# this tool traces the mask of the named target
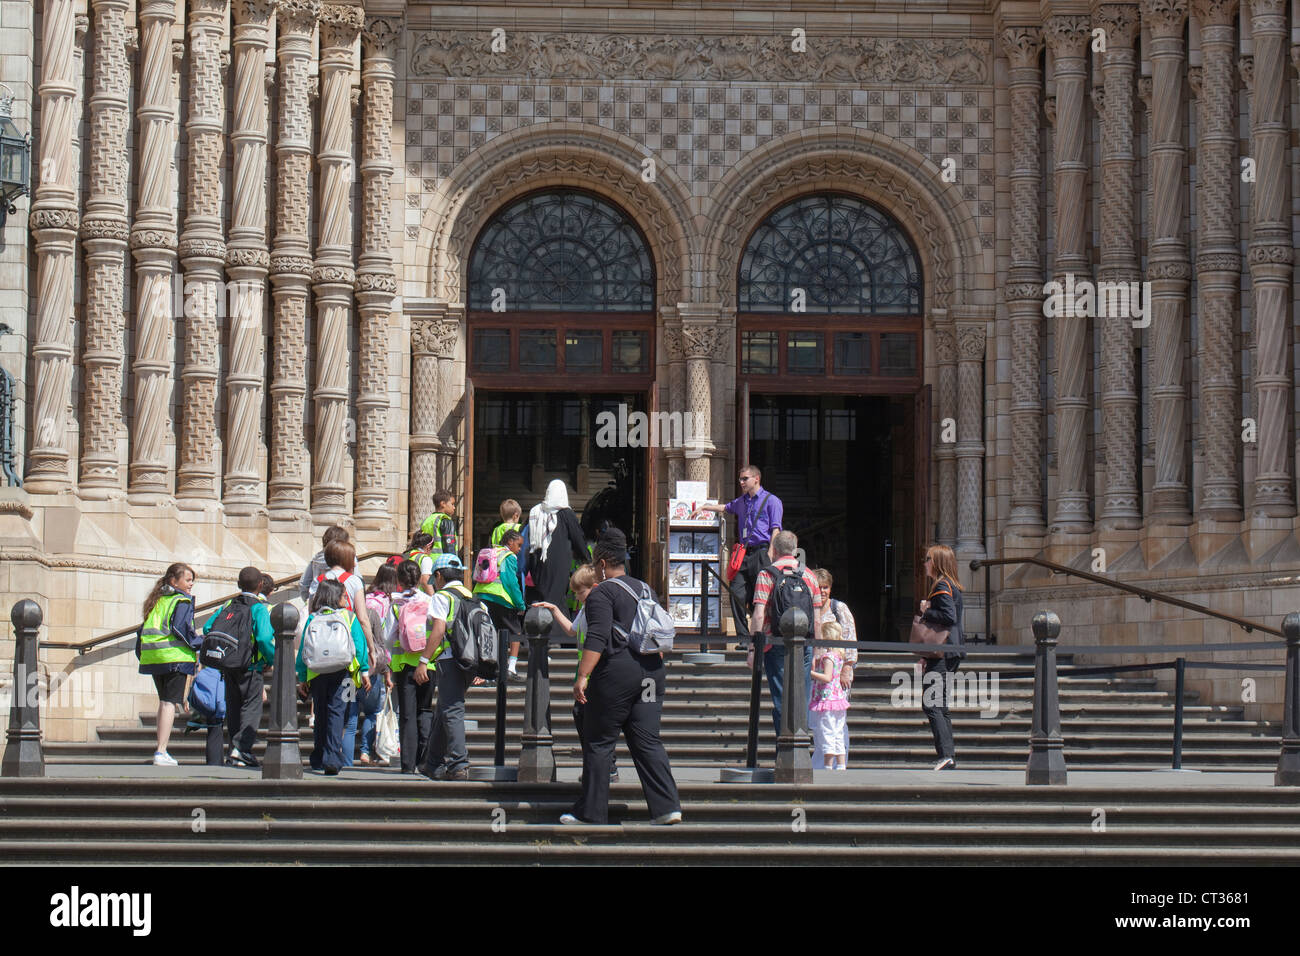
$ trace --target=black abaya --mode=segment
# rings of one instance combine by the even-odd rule
[[[552,534],[550,544],[544,555],[539,551],[531,552],[528,563],[534,586],[538,590],[539,600],[550,602],[563,610],[571,571],[571,558],[585,564],[590,559],[585,549],[585,539],[574,511],[568,507],[558,511],[558,519]]]

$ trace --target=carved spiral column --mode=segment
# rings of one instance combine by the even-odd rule
[[[1238,179],[1234,67],[1236,0],[1194,0],[1193,8],[1200,22],[1202,63],[1197,154],[1198,251],[1196,263],[1198,286],[1201,445],[1204,452],[1204,475],[1198,515],[1212,520],[1237,521],[1243,517],[1236,465],[1239,443],[1237,404],[1238,386],[1233,353],[1238,311],[1237,295],[1241,264],[1237,242],[1236,194]]]
[[[86,257],[86,298],[83,360],[85,371],[80,489],[84,498],[104,498],[121,486],[118,445],[123,389],[121,366],[124,350],[125,319],[122,306],[127,272],[126,253],[129,237],[127,214],[128,187],[127,140],[130,75],[127,56],[126,0],[96,0],[91,110],[90,184],[81,231]]]
[[[1000,38],[1010,62],[1010,81],[1012,150],[1010,179],[1012,224],[1011,255],[1006,296],[1015,346],[1012,353],[1012,500],[1007,529],[1023,536],[1041,536],[1045,531],[1043,519],[1043,490],[1040,472],[1042,457],[1040,434],[1043,411],[1039,371],[1042,310],[1042,283],[1039,191],[1041,186],[1038,118],[1040,111],[1041,81],[1038,56],[1042,47],[1042,31],[1036,27],[1014,27],[1002,31]]]
[[[1183,137],[1184,27],[1187,14],[1187,0],[1143,0],[1142,11],[1152,39],[1152,123],[1149,150],[1152,173],[1152,212],[1148,274],[1152,290],[1152,337],[1153,355],[1152,398],[1155,441],[1155,472],[1151,516],[1157,524],[1182,525],[1191,523],[1186,462],[1188,404],[1184,368],[1184,340],[1190,267],[1184,227],[1186,184],[1184,176],[1186,149]]]
[[[964,554],[983,555],[982,465],[984,457],[982,418],[984,409],[983,378],[986,338],[985,322],[959,322],[957,326],[958,361],[958,440],[956,449],[958,493],[957,527],[957,548]]]
[[[1106,51],[1102,54],[1103,94],[1101,164],[1102,187],[1099,276],[1102,282],[1128,283],[1140,280],[1135,227],[1134,83],[1136,68],[1134,44],[1138,30],[1137,7],[1110,3],[1099,8],[1097,22],[1106,32]],[[1137,446],[1138,404],[1132,319],[1126,315],[1108,315],[1102,319],[1102,424],[1106,482],[1100,517],[1101,526],[1112,529],[1133,529],[1141,526],[1141,512],[1138,488],[1138,450]]]
[[[221,352],[217,312],[226,251],[222,230],[223,196],[220,173],[224,152],[225,95],[220,58],[226,23],[226,0],[192,0],[189,25],[190,95],[186,124],[189,140],[187,215],[179,246],[185,278],[185,358],[182,372],[183,388],[181,455],[177,484],[177,499],[213,500],[217,499],[218,435],[216,420],[218,361]]]
[[[315,437],[311,511],[318,524],[338,520],[346,515],[344,460],[346,452],[350,362],[349,334],[355,273],[351,247],[352,136],[351,81],[353,48],[364,18],[360,7],[327,3],[321,7],[321,22],[319,174],[319,241],[312,275],[318,319],[316,344]],[[358,446],[376,437],[364,436]]]
[[[722,333],[718,323],[719,307],[715,305],[682,303],[678,310],[682,318],[681,333],[686,366],[686,411],[691,413],[693,423],[691,440],[687,443],[685,466],[688,480],[708,482],[710,477],[710,463],[714,450],[711,425],[712,411],[711,362],[720,351]]]
[[[311,42],[314,26],[320,11],[320,0],[276,0],[279,48],[279,129],[276,144],[277,166],[276,234],[270,261],[274,306],[273,371],[270,389],[272,405],[272,441],[268,509],[274,519],[295,519],[304,515],[308,459],[303,422],[306,391],[306,311],[312,266],[307,233],[309,218],[309,180],[312,157],[311,122],[309,98],[310,64],[315,52]]]
[[[1084,229],[1088,164],[1084,157],[1085,116],[1084,107],[1090,22],[1086,17],[1056,16],[1046,22],[1046,39],[1053,53],[1056,100],[1054,188],[1056,213],[1055,258],[1056,279],[1064,284],[1070,274],[1077,279],[1087,278],[1091,267],[1086,253]],[[1058,457],[1058,485],[1053,530],[1088,534],[1092,529],[1087,482],[1087,433],[1090,408],[1086,384],[1091,347],[1087,316],[1058,315],[1055,325],[1056,366],[1056,438]]]
[[[383,527],[392,523],[387,487],[388,347],[388,321],[397,286],[390,248],[390,183],[394,169],[391,151],[393,112],[394,59],[401,33],[400,17],[367,17],[362,37],[363,55],[362,83],[365,107],[362,130],[362,247],[356,281],[356,294],[360,316],[360,346],[362,361],[359,371],[358,434],[368,438],[357,443],[358,462],[354,514],[359,527]]]
[[[172,426],[169,415],[171,353],[173,317],[171,284],[176,257],[176,227],[172,193],[173,175],[171,167],[175,133],[171,32],[176,10],[171,0],[144,0],[140,13],[140,76],[138,88],[139,159],[138,196],[130,242],[136,265],[136,358],[132,368],[135,385],[129,491],[137,500],[152,500],[169,494],[166,449]]]
[[[937,464],[939,507],[939,542],[955,547],[957,532],[956,442],[944,439],[945,421],[950,420],[956,426],[958,413],[957,372],[957,351],[955,331],[944,310],[937,310],[934,319],[934,335],[935,355],[938,366],[938,413],[939,423],[938,440],[932,443]],[[924,482],[926,476],[917,476],[919,481]]]
[[[664,339],[665,354],[668,364],[668,411],[678,411],[687,408],[686,393],[686,375],[685,352],[680,319],[665,318]],[[667,463],[668,487],[675,492],[677,482],[686,479],[685,448],[669,447],[664,450]],[[748,451],[738,447],[735,452],[737,460],[736,467],[741,468],[745,463],[741,459]]]
[[[272,7],[270,0],[234,0],[232,162],[231,226],[226,256],[227,277],[237,291],[231,304],[227,380],[226,470],[223,486],[223,502],[227,514],[255,514],[265,503],[265,475],[257,460],[262,427],[263,378],[264,374],[263,331],[267,276],[270,260],[267,245],[267,187],[266,180],[268,111],[265,92],[265,60]]]
[[[43,13],[40,133],[40,155],[34,171],[38,176],[30,218],[37,260],[35,333],[32,347],[35,387],[33,425],[25,487],[31,493],[54,493],[70,488],[66,412],[71,395],[73,336],[73,255],[78,226],[76,187],[78,170],[73,158],[77,80],[74,61],[75,4],[70,0],[47,0]]]
[[[433,511],[433,497],[440,485],[444,468],[440,468],[440,457],[448,453],[444,435],[450,393],[454,385],[450,374],[459,332],[459,320],[445,317],[445,306],[430,316],[412,318],[411,347],[413,364],[411,379],[412,420],[411,425],[411,462],[409,502],[410,525],[414,530]]]
[[[1291,237],[1289,114],[1291,86],[1286,61],[1288,37],[1286,0],[1250,0],[1254,52],[1255,82],[1251,125],[1256,173],[1251,240],[1247,253],[1254,296],[1255,353],[1254,358],[1258,452],[1253,513],[1271,517],[1290,517],[1296,514],[1293,473],[1291,416],[1292,364],[1290,325],[1290,290],[1294,254]]]

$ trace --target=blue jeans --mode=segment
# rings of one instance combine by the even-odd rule
[[[362,688],[354,688],[355,692],[346,703],[342,741],[343,767],[353,766],[356,743],[356,737],[360,704],[359,698],[363,693]]]
[[[315,720],[314,729],[314,746],[309,759],[310,766],[315,770],[340,768],[344,766],[342,743],[345,713],[348,705],[344,698],[344,683],[351,681],[346,669],[335,672],[316,676],[311,682],[310,687],[314,705]]]
[[[763,668],[766,675],[773,706],[773,717],[775,733],[780,736],[784,680],[784,667],[785,649],[783,645],[773,645],[763,656]],[[811,643],[806,643],[804,648],[805,698],[805,707],[807,702],[811,681],[810,677],[813,659]],[[806,729],[807,720],[805,715],[802,722]]]
[[[372,676],[370,692],[361,692],[358,697],[361,718],[361,754],[375,756],[375,739],[377,719],[383,709],[386,696],[386,690],[383,678]]]

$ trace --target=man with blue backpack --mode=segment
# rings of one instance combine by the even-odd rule
[[[510,641],[507,680],[512,683],[521,683],[526,679],[517,673],[516,666],[522,634],[521,613],[524,609],[524,597],[519,585],[517,561],[523,542],[523,535],[518,530],[507,530],[501,535],[501,545],[482,549],[477,553],[473,575],[473,594],[484,602],[497,630],[509,636]]]
[[[199,660],[206,668],[219,668],[225,683],[227,729],[230,737],[230,750],[225,761],[226,766],[248,768],[261,766],[253,754],[263,710],[264,669],[275,662],[274,631],[270,621],[268,607],[259,594],[263,575],[258,568],[250,566],[242,569],[238,577],[239,595],[224,604],[205,624]]]

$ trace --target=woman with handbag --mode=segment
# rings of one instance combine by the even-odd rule
[[[929,581],[933,582],[927,599],[920,602],[921,615],[913,621],[913,642],[955,645],[964,644],[961,628],[963,607],[962,588],[958,580],[956,560],[953,551],[947,545],[933,545],[926,552],[924,571]],[[951,721],[947,707],[947,677],[957,668],[961,658],[959,654],[935,652],[933,656],[926,655],[922,679],[922,709],[929,721],[939,759],[935,771],[956,769],[955,750]],[[947,636],[943,640],[937,639],[945,631]],[[929,632],[918,637],[918,630]]]

